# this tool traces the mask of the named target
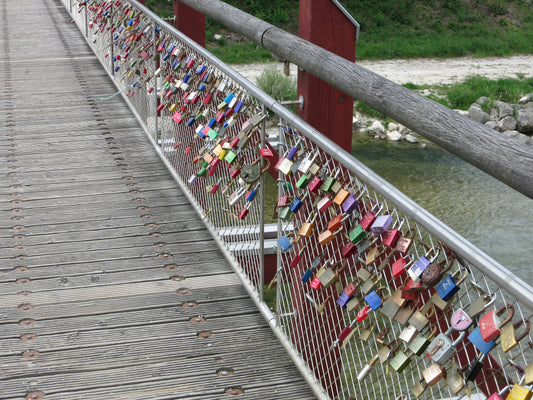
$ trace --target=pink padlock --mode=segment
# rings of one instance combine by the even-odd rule
[[[460,309],[459,309],[452,315],[451,322],[452,328],[458,331],[464,331],[466,330],[472,325],[473,321],[464,310]]]

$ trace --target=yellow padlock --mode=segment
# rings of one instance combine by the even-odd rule
[[[528,320],[525,322],[526,326],[524,332],[517,337],[516,334],[516,329],[522,324],[523,320],[521,320],[515,323],[511,323],[501,330],[500,336],[502,349],[504,352],[508,352],[517,346],[519,341],[523,339],[530,331],[530,321]]]
[[[530,400],[533,396],[533,392],[529,389],[525,387],[515,384],[514,384],[511,389],[508,396],[507,396],[506,400]]]

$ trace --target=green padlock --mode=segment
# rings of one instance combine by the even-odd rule
[[[429,345],[433,337],[437,331],[437,327],[435,325],[429,336],[427,336],[423,333],[419,333],[408,345],[408,349],[417,356],[422,356]]]
[[[349,232],[349,239],[353,242],[351,243],[356,244],[360,242],[367,234],[367,233],[359,223],[354,229]]]
[[[409,364],[411,360],[412,354],[409,356],[404,352],[400,349],[389,362],[389,364],[396,372],[401,373],[404,371]]]
[[[292,211],[291,211],[289,206],[283,206],[285,207],[281,207],[278,211],[278,218],[285,220],[289,220],[290,219],[292,215]]]
[[[224,160],[230,164],[231,164],[236,160],[237,156],[237,155],[233,150],[229,150],[226,154],[224,158]]]
[[[306,188],[310,181],[309,177],[305,174],[303,174],[297,182],[296,185],[296,187],[300,189],[304,189]]]

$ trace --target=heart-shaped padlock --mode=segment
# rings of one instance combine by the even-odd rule
[[[464,331],[466,330],[472,325],[473,321],[464,310],[460,309],[458,309],[452,316],[451,320],[452,328],[458,331]]]

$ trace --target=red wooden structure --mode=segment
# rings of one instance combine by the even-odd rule
[[[351,153],[353,110],[353,99],[339,90],[317,78],[308,72],[299,70],[298,75],[298,94],[303,96],[304,102],[303,109],[299,111],[299,116],[319,131],[323,133],[344,149]],[[299,32],[300,37],[351,61],[355,60],[357,28],[349,18],[339,4],[331,0],[300,0]]]
[[[176,0],[174,3],[174,12],[175,20],[174,27],[205,48],[205,34],[206,20],[204,15],[190,7]]]

